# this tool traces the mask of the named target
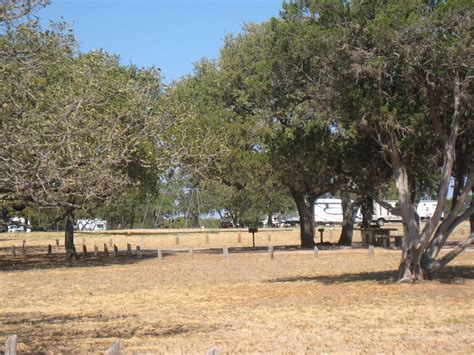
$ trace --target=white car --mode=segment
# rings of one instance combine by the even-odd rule
[[[8,228],[8,232],[23,232],[24,230],[25,229],[21,226],[15,225],[9,225]]]

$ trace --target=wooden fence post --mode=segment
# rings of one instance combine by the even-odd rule
[[[142,254],[140,246],[136,246],[136,252],[137,258],[142,258]]]
[[[56,239],[56,248],[58,251],[60,247],[59,243],[59,239]]]
[[[17,353],[17,336],[18,335],[14,334],[10,336],[9,336],[6,341],[5,344],[5,355],[16,355]]]
[[[191,259],[194,259],[194,248],[191,247],[189,250],[189,255]]]
[[[119,355],[120,353],[120,340],[118,339],[116,339],[112,345],[107,349],[106,354],[107,355]]]
[[[97,256],[99,251],[99,249],[97,245],[94,245],[94,256]]]
[[[83,252],[83,256],[87,256],[88,255],[87,248],[85,244],[82,245]]]
[[[118,248],[115,244],[113,245],[114,251],[114,256],[117,257],[118,257],[119,253]]]
[[[23,240],[22,247],[22,252],[25,256],[26,252],[26,240]]]
[[[224,257],[228,258],[229,257],[229,253],[227,245],[226,247],[223,247],[223,253]]]
[[[269,246],[268,251],[270,258],[271,259],[275,258],[274,257],[274,248],[273,246]]]
[[[12,256],[16,256],[16,250],[15,245],[13,245],[11,251],[12,249]]]
[[[113,246],[113,242],[112,238],[109,238],[109,247],[112,248]]]
[[[104,252],[105,256],[108,256],[109,255],[108,250],[107,244],[105,242],[104,244]]]
[[[175,237],[175,244],[178,245],[179,245],[180,241],[179,239],[180,239],[179,233],[177,233]]]
[[[215,347],[210,348],[206,353],[206,355],[219,355],[220,353],[218,348],[214,346]]]
[[[210,235],[206,234],[205,239],[205,243],[208,244],[209,244],[209,236]]]
[[[132,254],[132,248],[131,244],[127,243],[127,255],[131,256]]]
[[[157,251],[158,260],[162,260],[163,256],[162,251],[163,250],[159,249]]]
[[[241,233],[239,231],[238,236],[237,240],[239,244],[240,243],[242,242],[241,236]]]
[[[48,244],[48,256],[51,256],[52,254],[52,248],[51,244]]]
[[[369,257],[374,257],[374,245],[369,245],[368,249],[368,253]]]

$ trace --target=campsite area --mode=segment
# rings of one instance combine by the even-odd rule
[[[436,353],[473,353],[474,310],[471,303],[474,290],[474,249],[470,247],[432,280],[411,284],[394,284],[401,253],[399,249],[375,248],[373,256],[360,245],[360,233],[355,231],[353,248],[321,249],[317,253],[291,246],[298,244],[299,229],[282,229],[263,230],[256,235],[256,249],[251,248],[251,235],[244,230],[180,232],[180,242],[176,246],[176,231],[166,234],[76,234],[76,246],[79,252],[82,238],[91,251],[94,244],[101,247],[98,255],[89,254],[72,263],[66,263],[63,247],[56,251],[55,238],[64,243],[62,233],[7,233],[0,235],[0,300],[0,336],[4,339],[15,332],[18,336],[18,352],[23,353],[67,353],[104,352],[118,337],[123,353],[204,353],[214,345],[223,353],[279,352],[282,348],[291,353],[335,352],[402,353],[408,351]],[[103,255],[103,243],[108,245],[110,238],[119,249],[119,257]],[[339,227],[325,228],[325,241],[336,242],[340,231]],[[470,228],[465,222],[456,231],[454,240],[461,240]],[[135,246],[143,243],[143,258],[137,260]],[[126,243],[133,244],[133,256],[126,256]],[[268,245],[275,245],[274,259],[268,255]],[[47,244],[54,245],[52,255],[47,257]],[[222,246],[229,246],[229,257],[223,255]],[[11,245],[16,245],[17,256],[11,256]],[[163,256],[160,261],[157,256],[157,248],[162,248]],[[26,239],[26,256],[22,252],[22,241]],[[190,256],[189,247],[194,247],[194,254]]]

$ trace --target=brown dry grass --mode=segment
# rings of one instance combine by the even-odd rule
[[[417,353],[474,353],[472,334],[474,330],[474,250],[467,250],[433,281],[416,284],[394,284],[393,280],[401,251],[376,248],[374,258],[368,257],[366,249],[322,250],[316,259],[312,252],[280,247],[276,249],[275,257],[272,261],[263,248],[256,252],[250,252],[251,239],[248,233],[241,232],[242,244],[237,244],[237,232],[227,231],[220,234],[210,233],[210,245],[205,245],[205,233],[182,234],[179,247],[175,245],[175,234],[143,237],[145,256],[142,260],[125,257],[86,257],[67,265],[61,251],[48,258],[44,255],[48,244],[54,244],[56,237],[62,241],[62,234],[0,234],[0,339],[17,332],[20,352],[102,352],[118,337],[125,352],[202,353],[216,344],[223,353],[273,352],[308,353],[320,352]],[[268,246],[267,235],[271,232],[273,245],[297,245],[298,230],[284,230],[258,233],[257,245]],[[166,253],[162,261],[157,260],[155,251],[157,247],[168,249],[192,247],[216,249],[196,251],[193,260],[186,252]],[[111,235],[76,235],[77,245],[85,238],[90,251],[95,243],[102,247]],[[136,245],[141,243],[141,236],[111,236],[123,252],[127,242]],[[9,256],[10,246],[14,243],[20,250],[23,238],[27,241],[27,255]],[[325,240],[337,241],[338,229],[325,230]],[[230,257],[225,259],[218,247],[230,246]],[[456,240],[465,236],[467,224],[457,230]]]

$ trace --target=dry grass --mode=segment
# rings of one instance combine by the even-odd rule
[[[205,233],[181,234],[179,247],[175,245],[175,234],[143,237],[145,256],[141,261],[135,258],[90,256],[66,265],[62,252],[56,252],[49,258],[45,256],[47,246],[63,236],[58,234],[0,234],[0,338],[5,339],[8,334],[18,333],[20,352],[102,352],[118,337],[124,352],[203,353],[214,344],[224,353],[272,352],[309,353],[319,352],[452,353],[474,353],[472,334],[474,330],[474,250],[468,250],[433,281],[410,285],[392,283],[401,251],[376,248],[374,258],[368,257],[366,249],[322,250],[317,258],[309,251],[277,247],[273,261],[262,248],[256,252],[250,252],[251,239],[248,233],[241,231],[242,243],[237,243],[237,232],[227,231],[221,234],[211,233],[209,246],[205,242]],[[269,245],[267,234],[271,232],[273,245],[297,245],[298,230],[284,230],[258,233],[257,246]],[[158,261],[155,254],[156,248],[216,248],[212,250],[197,251],[192,260],[186,252],[166,253],[163,260]],[[76,235],[77,245],[85,238],[90,251],[94,244],[108,243],[110,235]],[[124,250],[127,242],[136,245],[141,243],[141,236],[112,236],[114,243]],[[20,250],[23,238],[27,241],[27,255],[9,256],[10,246],[14,243]],[[325,230],[325,240],[337,241],[338,230]],[[227,260],[217,247],[230,246],[230,256]],[[457,232],[456,238],[461,240],[467,227],[463,225]]]

